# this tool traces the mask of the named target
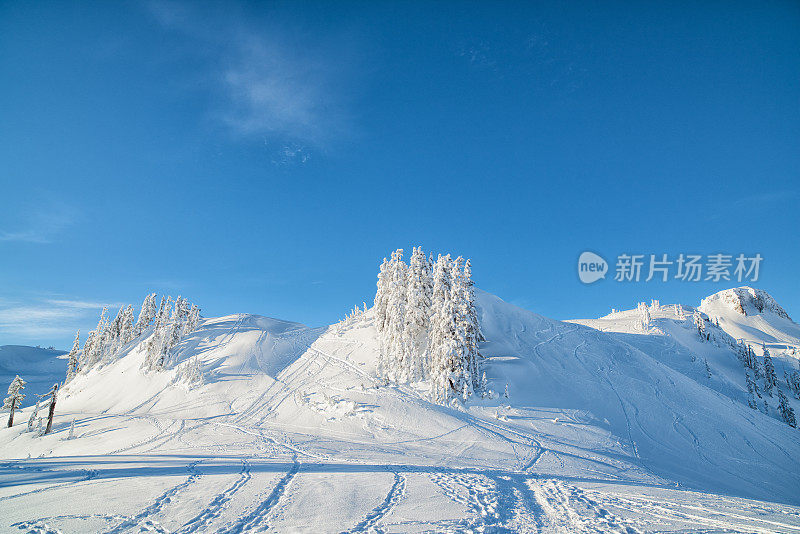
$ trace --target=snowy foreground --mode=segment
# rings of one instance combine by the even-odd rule
[[[743,366],[728,346],[699,339],[687,306],[684,320],[668,307],[653,309],[650,325],[642,325],[637,310],[616,313],[600,319],[570,322],[550,320],[479,292],[478,301],[489,384],[495,396],[449,407],[430,403],[423,387],[386,385],[376,377],[377,341],[370,311],[346,327],[316,328],[246,314],[210,319],[180,344],[180,360],[200,362],[206,384],[192,387],[177,379],[177,370],[143,373],[144,343],[132,342],[120,359],[74,378],[61,393],[53,433],[42,437],[26,431],[30,407],[21,412],[13,429],[0,429],[0,527],[9,532],[349,532],[687,532],[800,532],[800,433],[777,418],[773,396],[762,410],[748,407]],[[769,347],[779,373],[797,368],[800,326],[767,310],[743,316],[719,299],[710,299],[700,309],[716,322],[716,339],[729,335]],[[66,439],[74,419],[74,439]]]

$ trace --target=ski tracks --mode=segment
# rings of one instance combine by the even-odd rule
[[[105,532],[105,534],[118,534],[147,521],[146,529],[165,532],[152,521],[146,519],[161,511],[162,508],[171,501],[173,497],[185,488],[197,481],[201,474],[197,469],[197,465],[204,460],[199,460],[188,465],[187,468],[191,473],[185,481],[169,489],[156,498],[154,502],[142,510],[137,514],[125,520],[112,529]]]
[[[376,532],[383,532],[380,528],[376,527],[377,523],[387,515],[405,495],[406,481],[406,477],[398,472],[394,472],[394,482],[383,502],[375,508],[359,523],[351,530],[347,533]]]
[[[42,520],[36,520],[34,521],[29,521],[12,525],[17,527],[21,530],[26,530],[28,534],[62,534],[62,531],[49,525]]]
[[[639,532],[631,523],[615,516],[597,502],[587,496],[581,489],[554,479],[529,479],[528,483],[544,513],[545,530],[575,533],[600,533],[613,532],[626,534]]]
[[[782,532],[789,533],[800,533],[800,525],[781,522],[768,517],[757,517],[769,513],[775,513],[781,510],[764,509],[756,510],[756,515],[745,515],[728,510],[723,511],[705,506],[695,498],[684,502],[674,502],[639,496],[627,495],[616,495],[607,497],[608,502],[615,507],[635,513],[645,514],[649,517],[667,522],[690,524],[692,529],[724,530],[740,532],[749,532],[762,534]]]
[[[288,485],[300,469],[300,463],[294,455],[292,468],[281,478],[265,500],[263,501],[249,513],[243,516],[229,526],[219,530],[220,533],[229,534],[236,534],[250,531],[260,526],[260,530],[266,530],[266,526],[263,522],[284,494]]]
[[[498,497],[497,484],[489,476],[468,473],[448,472],[444,471],[432,473],[429,478],[452,500],[467,506],[474,517],[460,521],[455,531],[460,532],[486,531],[505,532],[511,532],[502,526],[501,510],[498,506]]]
[[[431,473],[430,478],[452,500],[467,507],[471,513],[471,518],[462,520],[449,527],[442,526],[442,531],[455,532],[558,532],[588,534],[609,532],[631,534],[639,532],[631,522],[617,517],[576,487],[554,479],[535,479],[523,474],[485,472],[477,473],[443,471]]]
[[[215,518],[219,516],[225,506],[229,502],[236,492],[251,480],[250,465],[247,459],[242,459],[242,469],[237,480],[230,486],[216,496],[202,512],[183,525],[176,533],[186,534],[195,532],[205,527]]]

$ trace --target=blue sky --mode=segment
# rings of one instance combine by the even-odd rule
[[[758,286],[770,291],[796,320],[800,315],[800,241],[800,4],[789,2],[682,2],[424,3],[129,3],[3,2],[0,6],[0,278],[0,342],[69,346],[75,328],[91,329],[102,304],[139,303],[148,290],[182,295],[199,304],[207,316],[246,311],[318,325],[336,321],[353,305],[372,298],[378,262],[393,249],[415,246],[472,258],[476,285],[529,309],[554,318],[592,317],[651,298],[695,304],[705,295],[737,284],[730,282],[579,283],[576,260],[583,250],[595,250],[611,262],[621,253],[761,254],[764,258]]]

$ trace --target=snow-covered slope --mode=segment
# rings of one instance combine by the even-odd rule
[[[36,403],[36,394],[45,394],[55,383],[63,381],[66,370],[65,351],[17,345],[5,345],[0,347],[0,393],[5,394],[6,388],[18,373],[28,383],[23,391],[26,397],[21,405],[28,406]]]
[[[748,287],[738,287],[718,292],[702,300],[698,309],[713,319],[719,321],[719,325],[723,330],[736,339],[743,339],[757,347],[763,343],[771,350],[786,351],[793,353],[800,350],[800,325],[794,322],[773,297],[765,291]]]
[[[761,290],[757,291],[760,313],[748,298],[751,288],[738,288],[717,293],[703,300],[699,308],[683,305],[667,305],[649,306],[650,325],[642,326],[641,314],[638,309],[616,311],[598,319],[571,320],[607,333],[649,355],[657,361],[673,369],[702,386],[713,390],[744,406],[748,406],[748,392],[744,368],[738,352],[741,336],[733,337],[742,331],[735,325],[747,323],[749,336],[745,340],[757,355],[762,356],[762,342],[769,348],[779,383],[795,412],[800,414],[800,402],[792,396],[785,384],[786,378],[798,369],[798,346],[791,334],[798,328],[770,295]],[[777,395],[759,395],[758,400],[758,411],[775,419],[780,419]],[[703,319],[706,336],[700,336],[692,318],[698,312]],[[739,314],[740,302],[751,315],[746,316]],[[744,300],[738,301],[739,295],[744,295]]]
[[[20,425],[0,433],[0,505],[4,511],[0,529],[38,531],[171,532],[272,530],[282,532],[560,531],[564,532],[723,529],[756,532],[800,532],[800,441],[796,430],[750,408],[675,363],[691,349],[674,336],[604,332],[594,327],[548,319],[478,292],[488,377],[495,396],[447,407],[430,403],[423,386],[389,386],[376,377],[377,342],[371,311],[346,328],[315,329],[247,314],[205,320],[202,327],[181,342],[177,367],[161,373],[142,373],[142,338],[130,344],[121,358],[72,381],[64,389],[53,434],[36,438]],[[207,383],[194,388],[181,381],[181,367],[198,357]],[[74,419],[76,439],[65,439]]]

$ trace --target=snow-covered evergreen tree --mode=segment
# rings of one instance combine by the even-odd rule
[[[757,366],[757,361],[753,352],[752,348],[749,344],[743,343],[743,347],[742,356],[743,365],[748,368],[754,370]]]
[[[115,318],[111,323],[110,330],[110,339],[116,340],[120,337],[122,321],[123,316],[125,311],[125,307],[121,306]]]
[[[696,311],[693,314],[693,322],[697,329],[699,336],[703,339],[708,339],[706,331],[705,321],[700,312]]]
[[[120,344],[124,345],[130,342],[136,337],[134,327],[134,311],[132,305],[128,305],[126,308],[122,318],[120,329]]]
[[[475,381],[470,372],[477,357],[477,343],[470,341],[468,332],[469,328],[469,306],[466,300],[466,284],[464,279],[463,266],[464,262],[463,258],[459,257],[451,264],[451,299],[453,303],[453,308],[455,328],[455,357],[451,377],[453,387],[459,398],[466,400],[473,394]]]
[[[26,383],[18,374],[12,381],[7,391],[8,395],[4,400],[3,409],[8,409],[9,411],[8,427],[12,427],[15,410],[19,408],[22,401],[26,396],[20,392],[25,388]]]
[[[382,345],[386,353],[384,360],[386,364],[384,371],[384,376],[391,381],[400,383],[409,381],[408,370],[410,366],[406,358],[407,354],[404,347],[404,331],[407,293],[406,289],[407,277],[407,270],[406,265],[402,258],[403,250],[399,249],[392,254],[389,272],[389,288],[387,301],[386,320]]]
[[[78,367],[80,372],[85,372],[90,368],[91,364],[91,359],[94,349],[96,334],[94,331],[90,331],[85,340],[83,350],[82,350],[80,362]]]
[[[187,386],[194,387],[204,384],[204,377],[198,356],[195,354],[186,362],[180,370],[180,378]]]
[[[162,296],[160,304],[155,317],[155,328],[156,330],[162,326],[166,323],[168,319],[171,306],[171,296]]]
[[[757,409],[757,404],[755,398],[756,386],[749,373],[745,370],[746,384],[748,395],[748,406],[753,409]]]
[[[749,354],[749,359],[751,367],[754,373],[754,378],[757,380],[762,377],[762,367],[752,348],[748,344]]]
[[[176,326],[179,336],[182,336],[185,332],[186,324],[188,320],[190,306],[187,300],[179,295],[175,302],[172,321]]]
[[[646,332],[650,329],[652,323],[651,318],[650,310],[645,302],[638,302],[637,309],[639,313],[639,320],[641,329]]]
[[[379,270],[376,294],[374,301],[374,305],[375,313],[374,317],[375,327],[378,333],[379,349],[377,367],[378,375],[384,377],[389,363],[388,358],[388,347],[384,345],[385,342],[387,322],[387,310],[390,287],[390,264],[388,260],[384,258]]]
[[[773,388],[777,387],[778,381],[772,358],[766,346],[762,344],[763,356],[764,380],[764,390],[771,398]]]
[[[157,312],[156,303],[156,293],[150,293],[144,298],[138,319],[134,328],[134,337],[137,337],[142,334],[145,330],[154,320]]]
[[[110,324],[106,336],[107,347],[105,356],[109,358],[116,354],[121,346],[122,342],[122,325],[125,312],[125,308],[123,305],[119,310],[114,320]]]
[[[478,343],[486,341],[480,328],[480,324],[475,304],[474,283],[472,280],[472,274],[471,261],[467,259],[464,266],[461,289],[462,293],[462,303],[465,309],[464,314],[466,332],[466,336],[468,347],[468,369],[473,380],[473,389],[484,393],[485,374],[482,369],[483,365],[483,357],[478,350]]]
[[[456,329],[454,304],[452,298],[452,261],[449,255],[443,256],[439,255],[433,267],[433,282],[431,330],[429,342],[431,393],[433,399],[437,402],[445,403],[461,392],[455,390],[457,359],[459,355],[456,345]]]
[[[34,428],[34,423],[37,417],[38,417],[38,413],[40,408],[40,400],[38,398],[35,406],[28,421],[27,430],[28,432],[32,432]]]
[[[66,381],[70,381],[79,371],[79,358],[78,358],[80,347],[79,338],[80,334],[80,330],[78,330],[71,350],[67,356],[67,366]]]
[[[150,371],[163,369],[161,365],[165,359],[165,354],[169,349],[167,342],[168,337],[171,337],[171,332],[167,332],[170,325],[169,320],[169,315],[172,304],[172,300],[170,296],[162,296],[161,302],[155,317],[153,332],[145,345],[146,351],[146,356],[142,366]]]
[[[792,427],[796,428],[797,426],[795,415],[793,408],[789,405],[787,397],[783,393],[779,388],[778,393],[779,401],[778,410],[781,416],[782,420]]]
[[[109,330],[109,323],[106,317],[108,307],[104,307],[97,325],[94,331],[90,332],[84,345],[82,368],[85,372],[104,359],[105,355],[107,338]]]
[[[704,363],[706,375],[706,376],[709,380],[712,376],[712,375],[708,361],[704,357]]]
[[[192,303],[189,313],[187,321],[185,333],[189,333],[193,332],[199,328],[200,318],[200,308],[193,304]]]
[[[792,373],[788,374],[786,378],[787,385],[789,389],[793,394],[795,398],[800,399],[800,374],[797,370],[793,370]]]
[[[421,247],[414,247],[407,271],[406,294],[406,310],[403,337],[403,347],[406,353],[403,359],[407,366],[406,373],[410,381],[418,381],[426,378],[428,369],[428,337],[430,325],[431,309],[431,301],[433,289],[430,264]]]
[[[388,298],[390,276],[389,271],[389,261],[385,257],[380,266],[378,275],[376,295],[374,300],[375,318],[375,328],[380,333],[384,330],[386,323],[386,313]]]
[[[660,301],[655,299],[651,299],[650,309],[652,312],[656,312],[660,311],[661,308]]]

